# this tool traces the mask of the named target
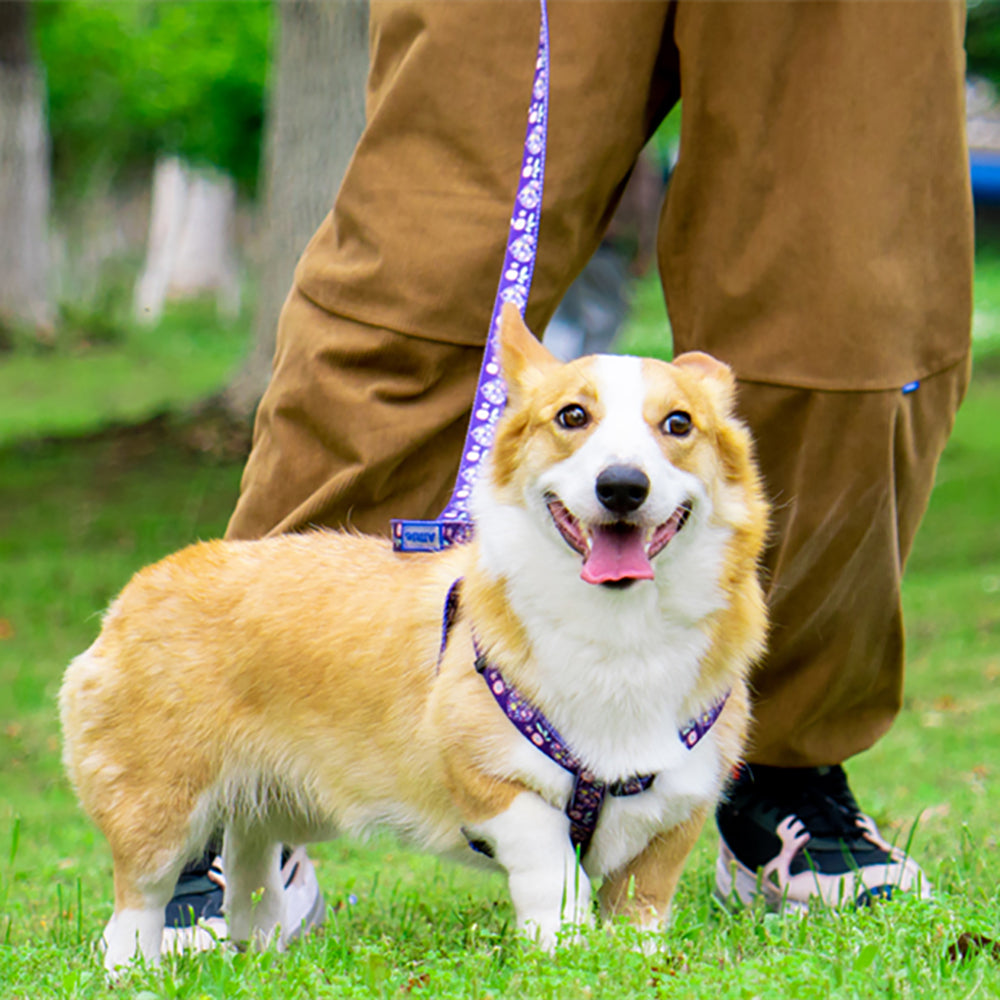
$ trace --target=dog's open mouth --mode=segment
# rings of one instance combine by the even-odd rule
[[[688,500],[678,505],[667,520],[651,531],[626,521],[603,523],[585,527],[555,496],[547,499],[548,509],[555,525],[567,544],[583,557],[581,577],[585,582],[613,587],[626,587],[639,580],[654,579],[654,573],[651,560],[662,551],[684,526],[691,512],[691,505]]]

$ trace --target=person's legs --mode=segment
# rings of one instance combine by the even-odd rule
[[[838,767],[831,768],[873,743],[888,729],[901,704],[903,677],[903,632],[900,587],[902,569],[927,502],[935,468],[967,381],[967,364],[961,363],[923,380],[915,391],[830,392],[748,383],[741,384],[740,408],[758,436],[760,458],[775,496],[772,545],[767,556],[767,594],[772,617],[772,650],[755,680],[755,719],[749,759],[717,817],[722,840],[718,883],[722,896],[735,891],[745,900],[756,894],[756,869],[763,867],[770,877],[762,883],[765,899],[776,908],[799,904],[821,892],[829,903],[882,893],[885,885],[927,892],[929,885],[913,862],[888,849],[861,814]],[[799,843],[796,822],[801,822],[810,839]],[[844,843],[850,844],[851,863],[845,861]],[[815,878],[813,867],[829,877]]]
[[[244,473],[240,498],[226,534],[232,538],[250,538],[318,525],[348,526],[367,532],[387,532],[390,517],[432,517],[446,504],[455,475],[483,349],[437,342],[334,317],[294,288],[281,314],[276,370],[257,416],[254,447]]]
[[[750,869],[785,843],[760,823],[782,819],[815,787],[825,807],[810,812],[815,842],[854,837],[857,810],[832,766],[871,745],[889,726],[901,703],[903,648],[899,587],[901,572],[966,381],[971,307],[971,210],[963,136],[963,10],[959,4],[886,2],[682,3],[676,23],[684,106],[681,152],[661,226],[660,263],[678,350],[703,349],[732,364],[740,381],[740,406],[758,441],[762,470],[775,506],[765,575],[772,621],[768,654],[755,679],[755,722],[747,769],[718,818],[726,839]],[[857,852],[882,852],[869,837],[857,838]],[[920,387],[905,395],[902,387],[919,379]]]
[[[373,4],[368,124],[339,192],[335,207],[306,250],[282,315],[273,377],[258,411],[254,443],[229,537],[249,537],[319,524],[386,532],[390,517],[433,517],[443,508],[452,487],[503,257],[506,232],[517,183],[538,34],[538,4],[505,0],[492,3]],[[677,94],[659,47],[667,29],[667,4],[639,2],[550,3],[552,69],[547,169],[538,261],[526,319],[533,330],[542,331],[559,298],[594,250],[642,145]]]
[[[937,460],[948,437],[968,376],[964,362],[922,380],[916,391],[829,392],[754,383],[740,383],[740,408],[757,436],[759,457],[773,497],[772,539],[764,572],[772,624],[767,661],[755,677],[755,724],[748,760],[779,766],[812,766],[839,763],[871,745],[887,731],[902,702],[904,644],[900,590],[902,571],[930,493]]]

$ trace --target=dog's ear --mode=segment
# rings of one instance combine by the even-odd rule
[[[509,405],[516,406],[525,391],[538,384],[546,372],[562,364],[554,357],[528,329],[516,307],[509,302],[504,304],[501,314],[499,340],[499,351],[501,367],[507,389]]]
[[[713,399],[724,414],[732,414],[735,406],[736,382],[734,374],[728,365],[703,352],[693,351],[678,355],[672,363],[699,379],[710,392]]]

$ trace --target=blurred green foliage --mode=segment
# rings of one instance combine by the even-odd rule
[[[54,0],[34,5],[36,41],[47,79],[56,194],[79,196],[95,178],[113,182],[148,167],[159,152],[175,152],[193,162],[215,166],[233,175],[245,193],[254,192],[258,173],[271,35],[275,22],[274,0]],[[968,0],[967,45],[969,72],[987,77],[1000,87],[1000,0]],[[657,151],[666,159],[676,140],[676,115],[658,140]]]
[[[989,78],[995,85],[1000,86],[1000,0],[968,0],[966,44],[969,73]]]
[[[254,191],[259,163],[265,88],[274,12],[271,0],[198,0],[131,0],[127,3],[57,0],[34,6],[37,47],[47,76],[54,176],[58,191],[71,197],[82,193],[95,178],[117,181],[131,173],[147,169],[159,152],[178,153],[194,163],[213,165],[232,174],[245,192]]]

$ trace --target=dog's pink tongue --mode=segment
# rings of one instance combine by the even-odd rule
[[[597,527],[594,532],[590,552],[583,564],[581,578],[587,583],[598,584],[629,579],[633,580],[654,579],[654,573],[643,543],[642,532],[637,528],[610,525]]]

